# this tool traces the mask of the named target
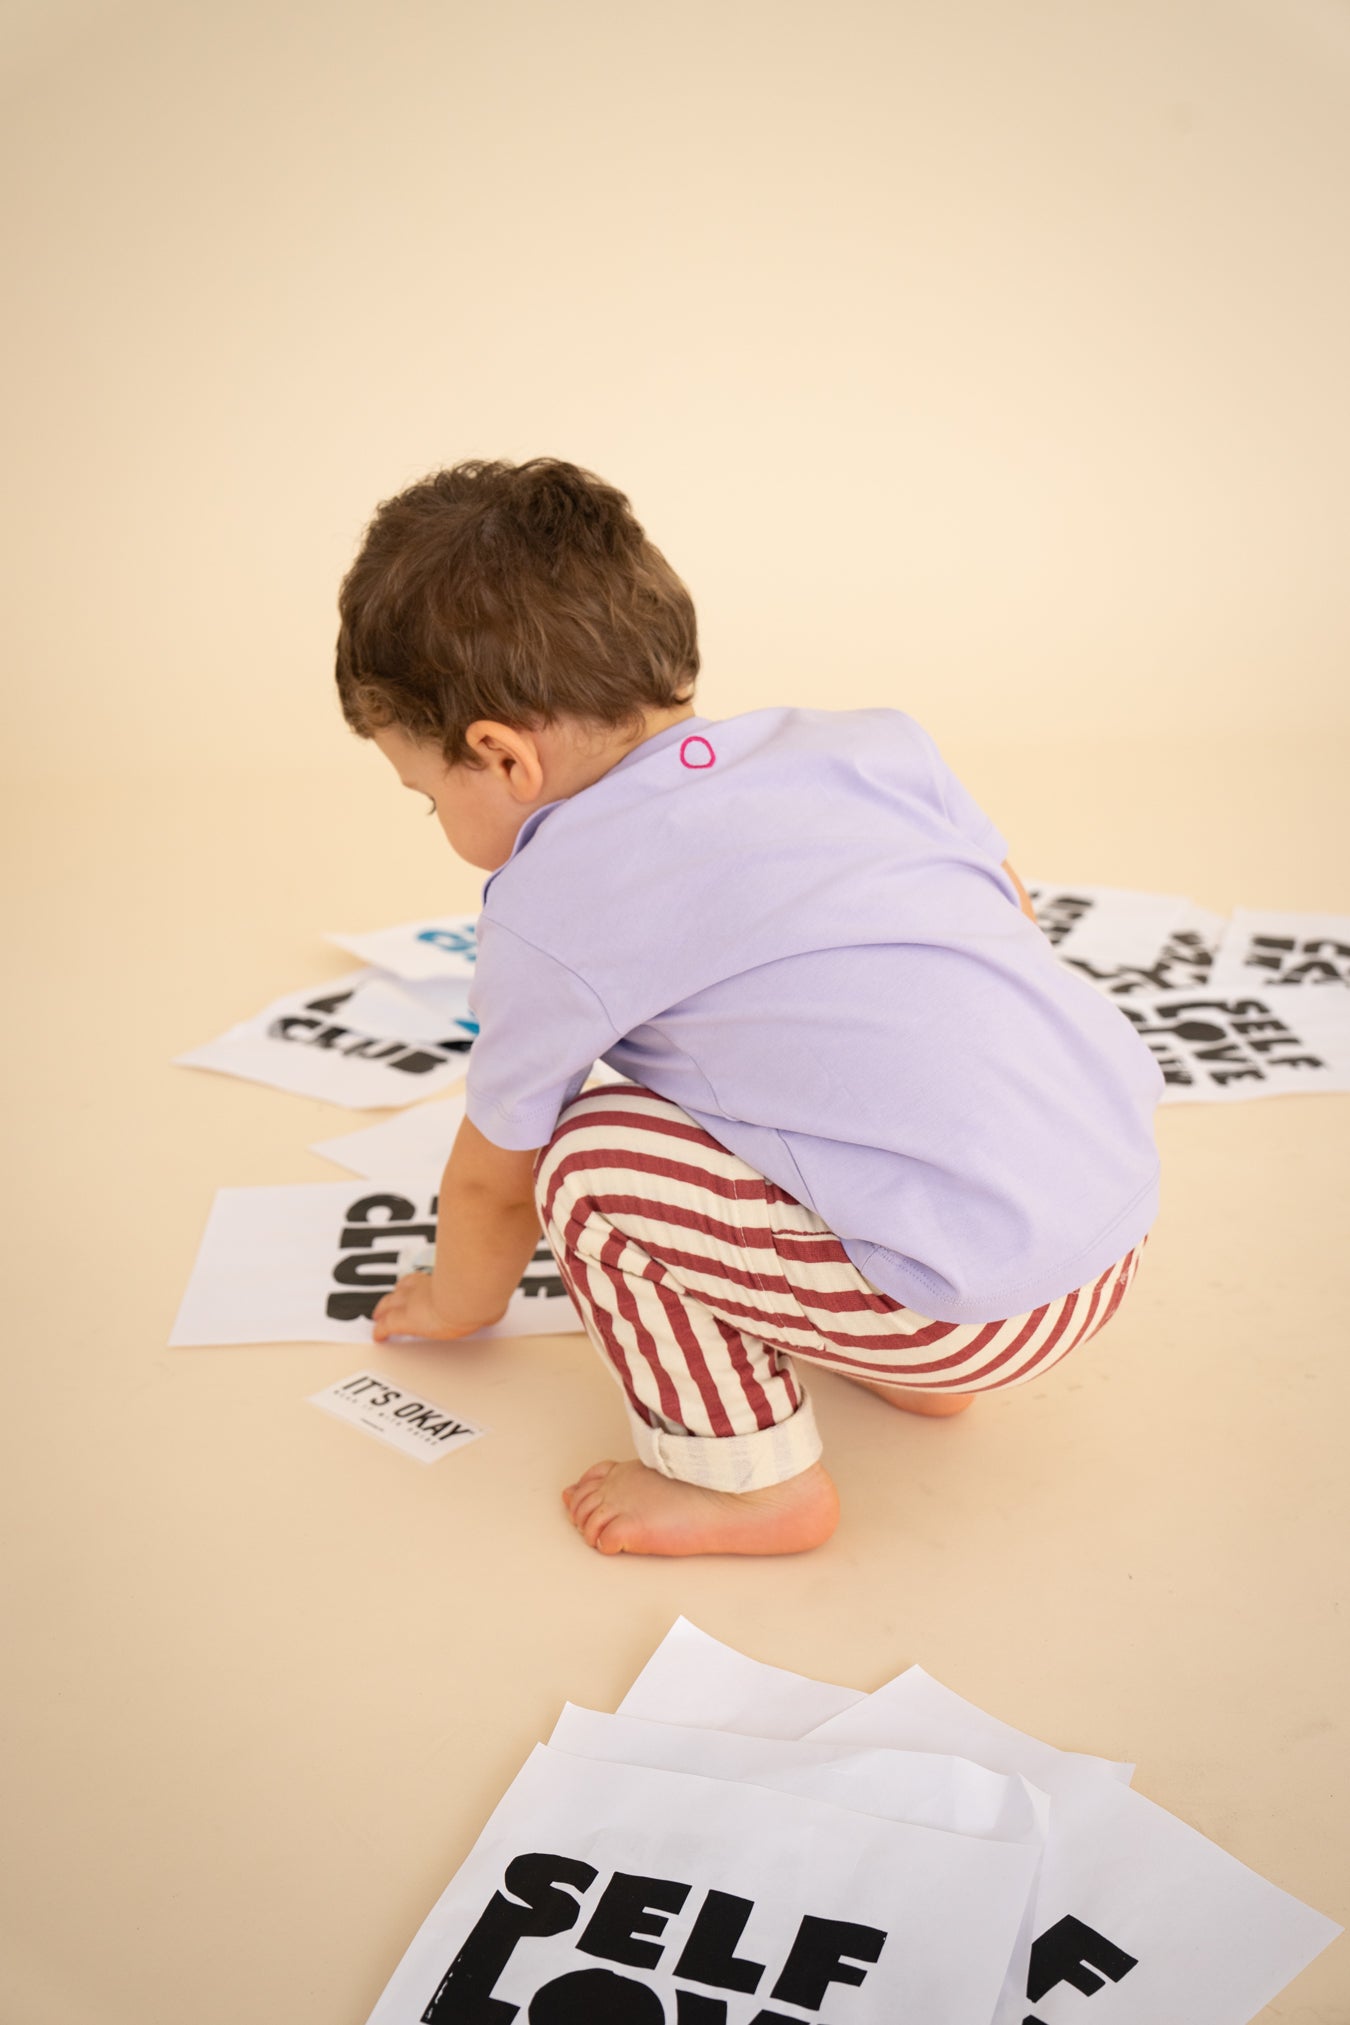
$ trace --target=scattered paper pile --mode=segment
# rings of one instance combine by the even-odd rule
[[[1163,1102],[1238,1102],[1266,1095],[1350,1089],[1350,916],[1238,910],[1227,920],[1178,896],[1041,882],[1027,888],[1057,959],[1116,1002],[1158,1059],[1166,1082]],[[328,940],[365,959],[367,967],[278,1000],[220,1037],[177,1058],[179,1064],[218,1070],[355,1108],[401,1107],[438,1093],[462,1078],[477,1026],[467,1006],[476,955],[476,916],[454,914]]]
[[[752,1661],[679,1619],[613,1717],[567,1705],[547,1745],[536,1747],[393,1974],[368,2023],[375,2025],[702,2025],[1085,2025],[1244,2025],[1342,1931],[1132,1789],[1133,1766],[1051,1748],[986,1715],[914,1666],[869,1696]]]
[[[1166,1085],[1160,1103],[1244,1101],[1266,1096],[1350,1089],[1350,916],[1300,912],[1236,910],[1227,920],[1182,898],[1091,886],[1028,886],[1040,925],[1063,963],[1116,1002],[1159,1061]]]
[[[370,1341],[373,1308],[434,1234],[437,1187],[464,1113],[463,1079],[477,1026],[467,1004],[476,956],[476,916],[454,914],[355,936],[328,937],[371,966],[277,1001],[213,1042],[176,1058],[181,1064],[215,1069],[354,1108],[399,1107],[381,1123],[316,1142],[312,1149],[365,1182],[220,1189],[171,1339],[173,1345],[306,1341]],[[1350,917],[1240,911],[1225,921],[1177,896],[1045,883],[1028,888],[1057,959],[1115,1001],[1157,1057],[1166,1083],[1161,1102],[1232,1102],[1270,1095],[1350,1089]],[[575,1331],[580,1324],[543,1237],[505,1314],[484,1337]],[[626,1080],[603,1062],[596,1062],[585,1087]],[[440,1102],[416,1104],[457,1084]]]

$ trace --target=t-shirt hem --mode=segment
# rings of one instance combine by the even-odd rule
[[[533,1150],[548,1143],[556,1124],[558,1107],[538,1112],[539,1124],[523,1121],[518,1113],[505,1111],[493,1101],[467,1096],[465,1108],[467,1117],[482,1134],[494,1144],[507,1151]]]
[[[906,1264],[884,1247],[859,1240],[840,1240],[847,1257],[876,1289],[933,1320],[957,1323],[983,1323],[1020,1315],[1089,1283],[1141,1241],[1157,1218],[1160,1196],[1160,1173],[1156,1174],[1093,1243],[1053,1269],[1022,1283],[959,1297],[941,1294],[921,1268]]]

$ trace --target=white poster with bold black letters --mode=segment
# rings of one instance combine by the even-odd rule
[[[1030,1847],[893,1822],[799,1795],[681,1773],[580,1759],[538,1745],[398,1965],[370,2017],[369,2025],[805,2025],[989,2025],[1032,1886],[1037,1855]]]
[[[169,1343],[173,1346],[298,1342],[371,1342],[374,1307],[436,1237],[437,1198],[434,1185],[352,1180],[317,1184],[218,1190]],[[475,1339],[567,1332],[583,1328],[543,1234],[501,1321],[473,1333]]]
[[[1000,1775],[958,1756],[763,1738],[595,1712],[567,1704],[549,1740],[550,1746],[580,1756],[763,1785],[898,1821],[1027,1846],[1042,1851],[1049,1823],[1049,1799],[1019,1775]],[[1034,1891],[1008,1963],[991,2025],[1022,2025],[1034,1932]]]
[[[466,1009],[441,1013],[407,995],[400,1001],[389,980],[373,970],[360,970],[283,997],[216,1038],[174,1058],[176,1065],[208,1069],[355,1109],[404,1106],[435,1093],[463,1078],[477,1025]]]

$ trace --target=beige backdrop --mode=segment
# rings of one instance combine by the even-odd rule
[[[677,1612],[775,1662],[870,1688],[911,1661],[1051,1741],[1138,1760],[1138,1785],[1292,1892],[1346,1917],[1346,1098],[1163,1112],[1164,1209],[1131,1301],[1081,1363],[950,1424],[910,1422],[828,1376],[813,1385],[846,1519],[821,1553],[775,1564],[601,1562],[566,1527],[556,1489],[624,1437],[618,1398],[584,1340],[385,1351],[377,1364],[493,1428],[473,1449],[427,1472],[315,1413],[304,1396],[363,1360],[331,1345],[167,1352],[164,1345],[216,1185],[332,1179],[307,1145],[356,1121],[332,1108],[168,1064],[282,991],[347,967],[318,932],[477,903],[481,884],[340,720],[330,690],[335,587],[377,499],[460,456],[563,454],[618,482],[696,596],[706,657],[697,705],[713,718],[772,703],[902,706],[920,717],[1004,831],[1023,878],[1091,878],[1234,904],[1345,909],[1350,455],[1350,16],[1340,0],[781,0],[137,5],[29,0],[10,15],[0,139],[6,158],[6,939],[11,981],[6,1379],[4,2025],[356,2025],[512,1774],[566,1697],[610,1708]],[[1262,2016],[1293,2025],[1348,2025],[1350,1970],[1342,1942]]]
[[[334,586],[375,503],[436,464],[471,455],[565,454],[621,484],[698,599],[716,710],[837,694],[1036,744],[1046,732],[1347,726],[1350,281],[1350,19],[1342,0],[844,0],[683,0],[676,6],[452,0],[73,6],[64,0],[49,40],[29,20],[5,93],[13,505],[6,552],[28,591],[10,628],[24,750],[51,770],[341,761],[345,736],[325,700]]]

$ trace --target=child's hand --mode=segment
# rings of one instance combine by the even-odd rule
[[[499,1315],[472,1322],[456,1322],[439,1315],[434,1302],[431,1274],[415,1271],[401,1278],[395,1288],[381,1299],[374,1312],[374,1340],[378,1342],[393,1336],[415,1336],[440,1340],[454,1340],[468,1335],[501,1319]]]

